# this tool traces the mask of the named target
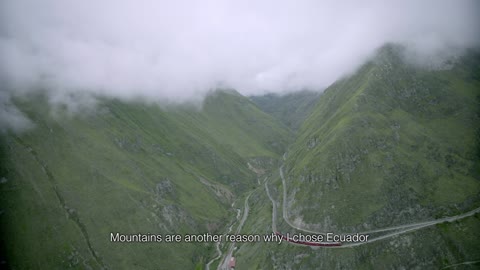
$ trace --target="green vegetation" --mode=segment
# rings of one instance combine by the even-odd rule
[[[291,93],[283,95],[273,94],[267,94],[263,96],[253,96],[249,98],[260,108],[265,112],[271,115],[286,125],[286,126],[295,131],[299,129],[304,120],[308,117],[318,101],[320,94],[317,92],[313,92],[304,90],[299,92]]]
[[[283,232],[297,232],[282,219],[283,187],[278,170],[283,153],[287,152],[284,169],[287,189],[287,208],[290,221],[309,230],[336,232],[357,232],[431,220],[466,212],[480,206],[480,55],[473,51],[434,70],[403,62],[401,47],[389,45],[379,50],[378,55],[352,75],[336,82],[321,95],[305,92],[280,96],[270,95],[246,98],[232,90],[212,92],[200,107],[188,106],[173,107],[103,98],[87,112],[72,114],[64,107],[50,105],[44,96],[15,98],[15,103],[36,125],[26,133],[2,135],[0,146],[0,217],[2,252],[8,266],[19,269],[202,269],[217,253],[213,244],[172,243],[110,243],[110,232],[163,234],[224,233],[234,222],[235,208],[242,207],[248,193],[250,210],[241,234],[266,234],[272,231],[272,205],[264,190],[263,181],[267,176],[269,189],[277,205],[277,229]],[[273,243],[239,244],[234,252],[238,269],[434,269],[480,260],[478,249],[480,221],[477,214],[454,222],[439,224],[352,248],[336,249],[304,247]],[[218,259],[210,269],[220,264]],[[225,252],[226,244],[219,246]]]
[[[472,70],[480,70],[480,62],[477,55],[458,60],[453,68],[442,70],[428,70],[405,63],[401,57],[401,47],[388,46],[383,48],[375,59],[365,65],[353,76],[339,81],[326,90],[310,116],[304,123],[294,144],[290,147],[286,169],[289,181],[289,191],[295,190],[297,195],[289,194],[290,205],[295,217],[308,224],[319,224],[343,231],[350,231],[361,226],[390,226],[438,216],[450,215],[469,210],[480,205],[479,157],[478,152],[479,117],[480,81],[472,76]]]
[[[213,248],[197,244],[110,243],[110,232],[127,234],[142,233],[160,234],[181,233],[222,232],[232,216],[230,206],[232,200],[256,183],[256,175],[248,169],[247,162],[254,158],[278,158],[291,136],[283,126],[240,95],[231,91],[213,93],[205,102],[203,108],[190,107],[167,109],[141,103],[124,103],[117,100],[101,99],[93,111],[71,115],[62,107],[53,110],[42,96],[17,99],[16,104],[35,122],[35,128],[21,135],[10,134],[2,138],[2,155],[6,161],[3,165],[2,176],[8,181],[1,184],[2,226],[2,241],[5,246],[7,261],[11,267],[22,269],[78,269],[107,267],[111,269],[191,269],[207,260],[213,253]]]
[[[480,206],[479,140],[480,130],[479,112],[480,94],[480,55],[473,51],[442,69],[430,70],[405,63],[401,56],[403,49],[392,45],[382,48],[377,56],[351,76],[335,83],[324,92],[308,117],[302,124],[293,143],[289,147],[284,169],[288,193],[287,202],[289,219],[298,226],[317,231],[356,232],[424,221],[466,212]],[[237,269],[440,269],[458,264],[458,269],[474,269],[479,266],[480,256],[478,252],[480,221],[478,214],[464,219],[421,229],[353,248],[336,249],[303,247],[262,243],[250,247],[242,246],[237,253]],[[250,198],[251,204],[258,205],[251,210],[251,217],[244,225],[244,229],[255,234],[270,231],[271,205],[264,192]],[[282,202],[282,186],[278,175],[273,172],[270,182],[270,191],[277,202]],[[277,228],[284,233],[299,233],[285,223],[280,215],[277,220]]]

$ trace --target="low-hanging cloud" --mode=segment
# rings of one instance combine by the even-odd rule
[[[0,135],[5,133],[9,131],[16,132],[14,133],[22,132],[33,127],[35,125],[12,103],[11,98],[8,92],[0,91]]]
[[[452,48],[458,50],[479,45],[479,1],[327,1],[305,0],[292,1],[264,0],[231,1],[219,0],[195,1],[184,0],[172,1],[137,0],[72,1],[58,0],[33,1],[25,0],[4,0],[0,5],[0,78],[3,88],[16,93],[47,89],[52,92],[63,93],[82,91],[123,98],[145,98],[168,102],[179,102],[201,99],[210,89],[220,86],[232,87],[246,95],[307,89],[322,89],[340,77],[353,71],[370,56],[375,49],[388,42],[406,44],[424,55]]]

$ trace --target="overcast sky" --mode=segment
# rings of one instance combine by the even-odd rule
[[[2,0],[0,6],[0,74],[3,88],[17,91],[34,91],[43,87],[59,94],[75,91],[86,91],[119,97],[145,97],[163,101],[183,101],[200,97],[210,89],[220,85],[234,88],[244,94],[293,91],[306,88],[320,90],[340,77],[353,71],[377,48],[387,42],[406,44],[424,53],[430,53],[448,48],[460,49],[479,45],[479,1],[338,1],[224,0],[191,1],[105,0],[101,1],[71,0]]]

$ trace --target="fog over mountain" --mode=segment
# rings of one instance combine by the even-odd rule
[[[0,0],[0,269],[219,269],[471,269],[480,268],[480,0],[141,0]]]
[[[174,103],[201,99],[210,89],[218,87],[230,87],[249,95],[270,92],[289,92],[304,89],[321,90],[340,77],[352,72],[372,54],[376,48],[388,42],[405,44],[415,52],[415,59],[426,59],[449,52],[460,53],[463,49],[479,45],[479,24],[480,5],[478,1],[389,1],[387,5],[384,1],[277,1],[270,0],[254,1],[173,1],[72,1],[50,0],[45,1],[5,0],[0,5],[0,76],[3,91],[24,92],[46,89],[56,97],[68,96],[69,92],[82,91],[123,98],[141,98]]]

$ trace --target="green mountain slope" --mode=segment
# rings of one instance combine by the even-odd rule
[[[18,269],[190,269],[202,264],[214,254],[213,245],[157,243],[110,243],[110,232],[127,234],[144,233],[157,234],[223,232],[233,216],[230,206],[234,199],[256,183],[256,175],[248,167],[247,162],[277,159],[290,139],[290,134],[280,123],[261,111],[247,99],[234,92],[219,92],[208,97],[202,109],[188,108],[162,109],[158,106],[141,103],[124,103],[117,100],[101,99],[95,109],[90,112],[70,115],[64,108],[53,110],[42,96],[19,99],[15,103],[35,124],[35,128],[20,135],[10,134],[2,137],[1,199],[2,211],[0,216],[3,247],[6,261],[10,267]]]
[[[306,121],[295,143],[291,146],[287,163],[288,177],[291,181],[291,187],[300,197],[290,193],[291,206],[298,221],[310,224],[321,224],[325,228],[350,229],[357,226],[389,226],[416,220],[462,212],[480,205],[480,178],[478,150],[480,83],[477,73],[480,67],[478,56],[462,60],[452,69],[431,71],[406,65],[400,56],[402,48],[387,46],[381,50],[375,60],[364,66],[352,77],[338,82],[324,92],[317,107]]]
[[[320,94],[318,92],[304,91],[292,93],[283,95],[273,94],[268,94],[261,96],[251,96],[250,99],[261,109],[265,112],[275,117],[291,129],[295,131],[299,129],[303,122],[310,114],[317,102]]]
[[[401,47],[390,45],[379,50],[378,55],[351,76],[338,81],[318,97],[311,93],[246,98],[233,91],[217,91],[208,96],[200,109],[186,106],[164,108],[139,102],[126,103],[118,100],[100,98],[96,107],[87,112],[72,114],[62,107],[52,108],[43,96],[15,99],[15,103],[35,124],[35,128],[21,134],[2,135],[0,146],[0,191],[1,261],[17,269],[200,269],[217,254],[213,244],[171,243],[110,243],[110,232],[160,234],[223,233],[230,227],[233,231],[241,225],[241,234],[267,234],[275,230],[284,233],[307,233],[303,229],[319,232],[364,232],[398,225],[415,226],[369,234],[374,241],[363,245],[338,248],[314,248],[284,243],[237,243],[233,253],[237,260],[237,269],[440,269],[446,267],[474,267],[479,265],[480,213],[476,213],[451,222],[418,227],[418,223],[462,214],[480,207],[480,54],[474,51],[434,69],[414,66],[403,61]],[[283,156],[284,186],[278,167]],[[240,220],[234,207],[245,209]],[[229,248],[224,243],[220,246],[223,257]],[[222,258],[213,263],[210,269],[214,269]],[[274,208],[277,217],[272,224]]]
[[[400,225],[409,225],[465,213],[480,206],[479,142],[480,130],[480,76],[480,55],[474,51],[436,70],[413,66],[402,61],[402,48],[390,45],[381,49],[376,57],[351,76],[338,81],[324,92],[309,117],[305,120],[287,154],[284,168],[286,187],[286,215],[292,226],[283,220],[283,185],[278,173],[273,173],[267,184],[276,208],[276,230],[292,234],[309,234],[297,228],[320,232],[348,233],[363,232]],[[236,253],[238,269],[441,269],[445,268],[476,269],[480,262],[480,216],[478,213],[454,222],[422,227],[408,227],[412,230],[394,230],[370,234],[371,238],[386,236],[377,241],[355,247],[335,248],[313,248],[289,244],[263,243],[240,246]],[[251,216],[245,224],[243,233],[267,233],[272,231],[272,203],[264,188],[250,198]]]

